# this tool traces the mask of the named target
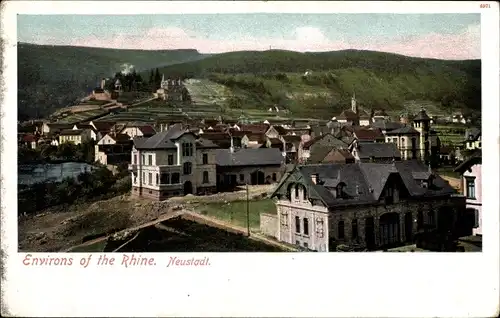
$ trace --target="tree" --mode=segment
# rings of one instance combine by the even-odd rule
[[[156,68],[155,75],[154,81],[155,79],[154,85],[155,83],[154,90],[155,90],[159,88],[160,88],[161,84],[161,79],[162,79],[159,72],[158,68]]]

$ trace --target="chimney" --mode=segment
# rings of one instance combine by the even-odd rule
[[[101,89],[104,89],[105,87],[105,80],[106,82],[105,78],[102,78],[101,83]]]
[[[318,174],[312,174],[311,177],[312,182],[315,184],[317,184],[318,180]]]

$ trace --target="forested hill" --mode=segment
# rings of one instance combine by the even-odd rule
[[[284,97],[294,95],[294,91],[307,90],[312,94],[317,90],[328,91],[331,98],[326,98],[327,106],[316,98],[314,103],[308,104],[313,110],[329,107],[340,108],[349,103],[349,98],[353,93],[371,107],[382,107],[388,109],[402,108],[405,102],[411,100],[423,100],[435,102],[442,106],[444,110],[464,109],[479,111],[481,107],[481,60],[456,61],[418,58],[382,52],[354,50],[349,50],[315,53],[302,53],[290,51],[271,50],[269,51],[242,51],[213,55],[202,60],[168,66],[160,69],[160,73],[184,77],[205,77],[241,90],[261,90],[261,95],[274,95],[273,100],[286,104],[291,102]],[[303,76],[308,70],[310,75]]]
[[[95,87],[102,77],[113,77],[115,73],[121,70],[124,64],[133,65],[137,71],[178,63],[196,60],[206,57],[195,50],[164,50],[160,51],[112,49],[84,47],[39,45],[23,43],[18,43],[18,101],[19,119],[23,119],[46,116],[56,109],[67,105],[82,97]]]

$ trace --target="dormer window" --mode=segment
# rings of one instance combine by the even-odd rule
[[[338,198],[342,198],[344,196],[344,192],[345,184],[343,183],[339,183],[336,188],[336,197]]]

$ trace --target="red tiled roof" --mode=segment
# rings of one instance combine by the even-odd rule
[[[122,143],[131,141],[131,139],[129,135],[125,134],[114,134],[109,136],[114,139],[117,143]]]
[[[92,123],[94,124],[94,125],[97,130],[101,132],[106,131],[106,132],[111,130],[111,128],[116,124],[112,122],[105,122],[97,121]]]
[[[24,136],[23,135],[22,140],[25,142],[36,142],[37,140],[37,139],[34,135],[28,134]]]
[[[354,133],[357,139],[360,140],[374,140],[384,138],[384,137],[381,132],[377,129],[356,128],[355,128]]]
[[[255,134],[264,134],[269,129],[270,125],[269,124],[265,124],[261,123],[263,124],[246,124],[240,125],[240,129],[245,131],[249,131]]]
[[[151,135],[151,136],[155,134],[156,132],[152,126],[148,125],[143,125],[145,126],[140,126],[136,127],[144,134],[142,135]]]

